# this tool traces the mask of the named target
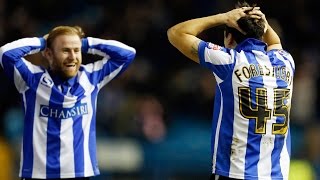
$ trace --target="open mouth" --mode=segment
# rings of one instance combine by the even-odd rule
[[[69,68],[74,67],[77,65],[75,64],[65,64],[65,66]]]
[[[64,66],[71,67],[75,67],[77,65],[75,64],[67,64]]]

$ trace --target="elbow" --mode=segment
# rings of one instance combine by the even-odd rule
[[[134,59],[136,55],[136,51],[135,48],[130,47],[130,50],[126,51],[126,53],[122,55],[122,59],[125,61],[130,62]]]
[[[168,29],[167,32],[167,37],[169,41],[172,45],[174,45],[176,40],[178,37],[178,33],[176,28],[174,27],[172,27]]]
[[[169,42],[173,42],[172,41],[174,34],[174,28],[172,27],[168,29],[167,32],[167,37],[169,41]]]
[[[127,57],[128,60],[131,61],[135,58],[136,54],[135,48],[134,51],[131,52]]]

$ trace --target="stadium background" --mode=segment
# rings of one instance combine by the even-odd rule
[[[101,91],[98,99],[97,130],[98,152],[101,175],[93,180],[134,180],[142,179],[153,180],[208,179],[211,172],[210,161],[210,133],[215,81],[211,73],[186,58],[169,44],[166,34],[167,29],[178,22],[229,10],[235,1],[229,0],[218,1],[212,0],[94,0],[66,0],[62,1],[50,0],[0,0],[0,45],[23,37],[42,36],[55,25],[80,25],[85,31],[87,36],[118,40],[136,48],[137,54],[135,61],[121,76],[111,82]],[[285,49],[292,53],[296,62],[293,105],[291,111],[292,157],[291,180],[307,180],[320,179],[320,139],[319,112],[320,98],[319,93],[320,77],[317,71],[319,67],[319,22],[316,18],[320,12],[312,0],[283,0],[279,1],[269,0],[263,2],[262,10],[266,13],[270,23],[281,37]],[[16,180],[18,175],[20,147],[20,139],[22,134],[23,118],[19,96],[13,85],[0,68],[0,180]],[[217,28],[200,34],[204,39],[222,43],[222,29]],[[40,56],[34,56],[29,59],[35,63],[43,63]],[[96,59],[85,54],[90,59]],[[86,59],[84,63],[91,62]]]

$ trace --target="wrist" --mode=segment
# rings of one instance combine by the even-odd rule
[[[222,13],[218,14],[219,18],[218,18],[221,24],[228,24],[229,20],[228,15],[227,13]]]
[[[87,53],[89,48],[88,38],[87,40],[87,38],[83,38],[81,39],[82,43],[81,51],[85,53]]]

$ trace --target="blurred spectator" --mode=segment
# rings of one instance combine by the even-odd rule
[[[148,141],[152,143],[156,143],[160,142],[165,139],[166,133],[166,126],[164,114],[164,109],[162,105],[157,98],[153,97],[155,96],[146,95],[138,100],[137,104],[137,109],[135,118],[138,123],[139,130],[141,127],[141,132],[144,138]]]

